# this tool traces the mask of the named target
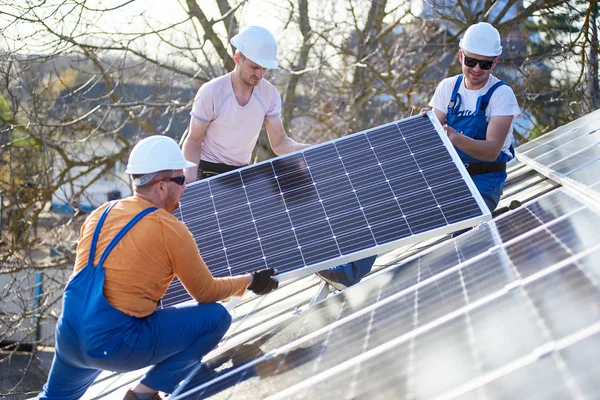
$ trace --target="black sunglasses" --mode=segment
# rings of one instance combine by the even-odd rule
[[[478,64],[479,64],[481,69],[483,70],[487,70],[491,69],[495,60],[496,59],[489,61],[491,60],[482,60],[469,57],[464,54],[463,55],[464,64],[469,68],[473,68]]]
[[[150,186],[160,182],[165,181],[170,181],[175,183],[180,186],[184,185],[185,181],[185,175],[179,175],[181,176],[170,177],[154,180],[149,182]]]

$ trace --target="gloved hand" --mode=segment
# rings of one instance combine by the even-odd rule
[[[273,268],[269,268],[265,269],[261,269],[253,272],[252,273],[253,280],[248,289],[259,295],[263,295],[268,293],[274,290],[278,287],[278,281],[272,278],[278,272]]]

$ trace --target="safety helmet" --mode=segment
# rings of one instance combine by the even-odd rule
[[[460,48],[474,54],[491,57],[494,56],[499,56],[502,52],[501,40],[498,30],[494,28],[491,24],[484,22],[480,22],[469,27],[466,31],[459,43]]]
[[[129,174],[148,174],[166,170],[177,170],[196,166],[196,164],[185,159],[180,148],[176,141],[167,136],[159,135],[155,135],[146,138],[137,143],[132,150],[129,157],[127,168],[125,172]]]
[[[274,36],[265,28],[258,26],[249,26],[231,39],[231,44],[247,58],[264,68],[273,69],[278,67],[277,59],[277,45]]]

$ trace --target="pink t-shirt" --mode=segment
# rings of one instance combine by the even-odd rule
[[[263,78],[254,88],[250,101],[244,106],[240,106],[234,94],[232,82],[232,72],[214,79],[201,86],[195,97],[191,113],[192,117],[208,126],[201,150],[201,160],[209,162],[241,166],[249,164],[252,152],[257,141],[264,119],[281,118],[281,98],[276,88]]]

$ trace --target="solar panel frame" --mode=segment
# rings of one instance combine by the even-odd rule
[[[442,144],[459,173],[455,178],[456,182],[460,181],[465,183],[478,208],[479,215],[462,220],[458,222],[448,223],[445,214],[449,217],[461,211],[449,209],[443,214],[439,213],[446,222],[444,226],[438,227],[430,231],[424,230],[405,237],[382,244],[378,244],[374,239],[369,242],[350,240],[347,249],[353,248],[359,248],[358,252],[340,249],[341,255],[335,256],[336,252],[332,249],[330,258],[326,260],[312,263],[310,258],[312,253],[303,246],[302,251],[297,254],[285,253],[286,257],[280,262],[295,263],[304,263],[301,267],[286,271],[279,274],[277,279],[283,281],[304,276],[337,265],[374,255],[386,252],[401,246],[436,237],[466,228],[472,227],[490,219],[491,215],[454,148],[434,113],[430,112],[425,116],[419,115],[393,122],[363,131],[299,151],[241,168],[231,172],[188,184],[189,190],[200,184],[210,186],[211,182],[217,182],[217,179],[228,184],[235,186],[238,176],[244,176],[244,188],[249,187],[246,183],[246,177],[252,178],[252,174],[262,168],[278,168],[277,175],[277,182],[281,187],[282,191],[289,189],[286,177],[290,177],[296,181],[306,180],[306,188],[310,185],[309,177],[302,176],[302,171],[298,172],[293,160],[295,156],[300,155],[306,159],[306,155],[317,153],[317,149],[323,149],[334,144],[339,152],[346,152],[353,155],[365,153],[369,157],[369,150],[374,148],[368,143],[358,143],[370,133],[369,140],[375,140],[374,132],[379,132],[390,127],[399,131],[398,124],[413,120],[427,118],[432,124],[434,130],[441,140]],[[375,160],[369,160],[376,166],[366,165],[359,162],[350,166],[358,171],[370,170],[381,170],[385,174],[385,168],[392,167],[389,171],[399,168],[399,162],[411,161],[391,157],[389,163]],[[265,213],[259,217],[265,222],[270,218],[279,218],[285,213],[291,215],[294,211],[294,204],[295,200],[292,189],[286,200],[286,205],[280,210],[257,210]],[[352,224],[352,215],[346,213],[343,218],[338,221],[334,215],[329,222],[336,235],[342,237]],[[215,258],[213,254],[202,254],[214,276],[224,276],[235,275],[229,270],[229,275],[215,274],[214,269],[223,272],[226,267],[222,259]],[[412,138],[410,151],[428,157],[429,152],[440,151],[439,147],[433,151],[426,147],[427,143],[415,134]],[[182,207],[172,213],[186,224],[198,217],[195,212],[184,206],[182,201]],[[439,191],[438,195],[447,196],[448,187],[440,184],[444,182],[439,176],[434,176],[431,182],[426,181],[428,189]],[[425,200],[416,198],[410,191],[403,187],[407,193],[394,198],[398,204],[403,201],[408,210],[412,205]],[[308,235],[312,237],[319,234],[319,228],[314,225],[306,225],[304,231],[302,226],[297,228],[290,225],[295,236],[302,235]],[[421,222],[419,214],[406,213],[401,210],[402,218],[398,222],[408,221],[411,228],[424,229],[419,227]],[[225,211],[233,210],[228,217],[235,218],[235,213],[248,212],[243,206],[235,207],[232,197],[220,197],[219,201],[232,206]],[[380,238],[385,238],[388,233],[384,231],[376,232],[377,224],[370,225],[370,221],[367,227],[372,230],[374,235],[380,235]],[[238,225],[232,235],[240,236],[246,233],[245,225]],[[392,195],[394,195],[393,184],[402,185],[402,179],[384,180],[392,189]],[[197,241],[204,240],[212,240],[196,230],[191,229]],[[421,166],[417,171],[424,175],[438,172],[430,168]],[[361,200],[361,211],[357,213],[356,218],[362,217],[370,211],[367,204],[363,209]],[[372,198],[371,188],[363,192],[365,204]],[[249,259],[247,255],[241,250],[239,255],[234,257],[238,262]],[[267,196],[267,191],[256,188],[252,195],[261,196]],[[406,137],[411,138],[410,136],[399,136],[398,144],[406,145]],[[385,214],[373,214],[368,218],[381,219],[386,218]],[[248,236],[255,229],[254,224],[247,224]],[[325,252],[323,246],[328,244],[322,241],[319,245],[318,251]],[[227,232],[222,231],[223,243],[227,243]],[[310,177],[316,186],[320,177]],[[256,250],[252,257],[257,260],[260,255]],[[455,202],[444,207],[457,207]],[[393,145],[385,150],[393,153]],[[359,174],[355,174],[353,179],[361,179]],[[353,174],[354,170],[346,171],[346,175]],[[360,191],[355,190],[358,199],[361,195]],[[232,194],[234,189],[223,193]],[[253,215],[252,221],[260,219]],[[384,157],[388,157],[388,153],[382,153]],[[316,207],[312,212],[320,212]],[[280,215],[273,217],[273,213]],[[342,233],[338,235],[336,229]],[[264,228],[268,232],[266,224]],[[260,246],[255,246],[255,250]],[[309,259],[305,259],[307,254]]]

